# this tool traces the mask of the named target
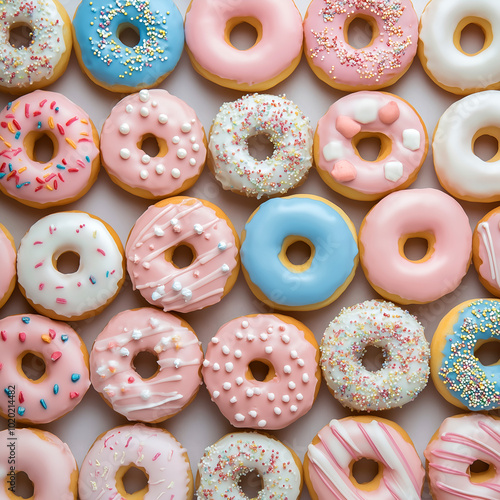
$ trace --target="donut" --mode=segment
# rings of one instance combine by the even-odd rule
[[[134,289],[139,291],[145,300],[165,311],[175,311],[183,313],[198,310],[217,303],[230,291],[236,280],[240,266],[239,253],[239,238],[231,222],[221,209],[207,201],[194,198],[180,196],[165,199],[149,207],[139,218],[130,232],[126,245],[127,268]],[[186,250],[185,246],[191,251],[192,262],[184,267],[179,267],[175,264],[174,255],[177,249]]]
[[[458,498],[492,499],[497,498],[500,487],[500,476],[498,472],[500,465],[500,422],[497,416],[478,413],[469,413],[451,416],[445,419],[431,439],[424,452],[431,493],[436,500],[454,500]],[[471,468],[475,461],[481,461],[490,466],[483,472],[473,472]]]
[[[38,312],[52,318],[72,321],[84,319],[99,314],[117,295],[124,281],[124,269],[123,248],[116,232],[105,222],[94,215],[78,211],[70,211],[51,214],[37,221],[22,238],[18,252],[17,267],[19,288],[32,307]],[[79,268],[74,272],[67,274],[58,270],[57,261],[65,253],[75,253],[79,261]]]
[[[488,411],[500,408],[500,388],[498,380],[498,362],[492,365],[484,365],[475,355],[475,351],[485,343],[500,339],[500,301],[496,299],[471,299],[460,304],[450,310],[441,320],[434,334],[431,344],[431,376],[437,390],[447,401],[463,410],[480,411]]]
[[[223,188],[250,197],[260,198],[264,195],[269,196],[282,194],[304,182],[308,172],[312,165],[313,132],[309,120],[294,103],[284,97],[261,94],[254,94],[245,96],[233,102],[223,103],[211,126],[208,150],[209,167]],[[255,159],[250,152],[248,140],[253,137],[265,137],[273,144],[273,155],[263,160]]]
[[[100,435],[92,445],[81,465],[78,487],[79,500],[96,500],[104,498],[131,498],[138,500],[163,497],[167,499],[184,500],[191,500],[193,496],[193,479],[187,452],[171,433],[162,428],[147,426],[143,424],[118,426]],[[147,486],[132,494],[126,492],[123,482],[124,475],[132,468],[142,470],[148,478]]]
[[[70,411],[81,401],[90,385],[88,355],[85,345],[79,336],[69,325],[35,314],[11,315],[0,320],[0,385],[7,396],[0,398],[0,414],[21,423],[42,424],[51,422],[61,417]],[[40,359],[30,358],[33,364],[38,361],[43,369],[43,374],[37,379],[30,378],[31,374],[24,371],[23,360],[28,353]],[[30,363],[27,358],[24,363]]]
[[[257,498],[270,499],[297,500],[300,496],[302,485],[302,464],[294,451],[273,437],[255,432],[236,432],[224,436],[214,444],[207,448],[198,465],[198,470],[196,479],[197,499],[213,500],[233,498],[244,499],[248,498],[242,491],[239,485],[241,478],[252,471],[256,471],[261,478],[262,488]]]
[[[435,130],[432,145],[435,171],[439,181],[443,188],[455,197],[467,201],[485,203],[500,201],[500,153],[486,162],[474,154],[474,144],[479,137],[488,136],[500,139],[499,129],[500,121],[497,110],[500,112],[500,91],[485,91],[462,98],[451,105],[440,118]]]
[[[448,0],[431,0],[427,4],[421,16],[419,30],[419,37],[418,56],[425,71],[435,84],[447,91],[456,94],[463,95],[487,89],[498,89],[500,85],[500,73],[497,62],[497,54],[500,49],[498,17],[500,13],[499,4],[494,0],[475,0],[472,5],[464,1],[449,2]],[[484,45],[480,50],[472,54],[465,52],[460,43],[463,30],[470,25],[478,26],[484,34]]]
[[[395,422],[375,416],[353,416],[338,420],[334,419],[320,430],[308,447],[304,462],[304,472],[306,485],[313,500],[354,499],[366,500],[374,498],[388,499],[396,498],[412,500],[420,500],[425,477],[425,472],[417,452],[408,434]],[[373,480],[360,484],[353,475],[353,465],[363,457],[378,463],[378,471]]]
[[[304,50],[307,62],[317,77],[332,87],[341,91],[374,90],[392,85],[404,75],[409,68],[417,52],[418,32],[418,17],[410,0],[312,0],[307,9],[304,25]],[[359,18],[367,23],[372,34],[369,44],[362,48],[356,48],[349,44],[348,31],[351,23]]]
[[[0,224],[0,255],[2,255],[2,271],[0,274],[0,308],[3,307],[11,295],[15,287],[17,274],[16,269],[16,249],[14,239],[8,230],[4,225]]]
[[[112,408],[130,420],[153,423],[162,421],[177,414],[193,400],[198,391],[201,381],[200,369],[203,359],[203,354],[197,337],[188,323],[173,315],[154,308],[141,308],[121,312],[112,318],[94,342],[90,357],[90,369],[92,385]],[[135,356],[144,351],[154,353],[157,357],[158,368],[155,374],[145,380],[136,370],[133,365]]]
[[[472,233],[466,213],[457,201],[441,191],[431,188],[425,188],[393,192],[377,203],[363,219],[359,232],[360,260],[365,276],[377,293],[388,300],[402,304],[422,304],[436,300],[456,289],[467,272],[471,259]],[[427,241],[427,250],[425,255],[417,260],[410,260],[405,253],[405,243],[412,238],[421,238]]]
[[[82,197],[90,188],[97,178],[100,167],[98,134],[88,114],[62,94],[42,90],[38,90],[19,98],[7,105],[0,113],[0,190],[8,196],[26,205],[36,208],[45,208],[69,203]],[[53,151],[51,159],[46,162],[38,160],[35,148],[37,141],[45,137],[52,141]]]
[[[314,139],[314,154],[316,168],[324,182],[333,190],[352,199],[368,201],[379,199],[391,192],[406,188],[415,180],[427,154],[428,148],[428,139],[425,125],[415,109],[406,101],[393,94],[373,91],[362,91],[342,97],[335,102],[319,120]],[[356,146],[365,138],[376,138],[380,140],[381,148],[377,158],[373,161],[363,159]]]
[[[195,70],[209,81],[228,88],[243,91],[263,91],[275,86],[290,75],[298,65],[301,57],[303,40],[302,17],[293,0],[236,0],[229,2],[220,2],[220,0],[191,0],[186,13],[185,29],[186,33],[186,49]],[[246,22],[255,29],[257,36],[255,43],[246,50],[240,50],[231,44],[230,35],[234,28]]]
[[[249,218],[242,233],[241,257],[243,274],[250,289],[258,299],[274,308],[286,311],[316,310],[332,303],[346,288],[352,280],[358,264],[358,251],[356,230],[348,216],[337,206],[325,199],[314,195],[296,195],[287,197],[271,199],[261,204]],[[296,242],[302,242],[310,247],[310,256],[304,264],[293,264],[287,256],[287,249]]]
[[[282,429],[295,421],[309,411],[313,404],[320,387],[321,375],[318,367],[319,355],[318,346],[313,333],[302,323],[290,317],[277,314],[260,314],[239,317],[228,322],[219,329],[208,345],[202,371],[204,381],[213,400],[232,426],[259,429]],[[253,360],[267,365],[269,371],[263,380],[256,379],[251,368]]]
[[[0,18],[0,90],[13,94],[21,94],[47,86],[56,81],[66,70],[70,57],[72,46],[71,21],[64,7],[56,0],[8,0],[2,2],[2,14]],[[25,28],[29,31],[29,40],[16,42],[16,30]]]
[[[206,139],[203,127],[192,108],[180,99],[161,89],[150,90],[144,89],[138,93],[125,97],[113,109],[103,125],[101,136],[101,152],[103,165],[113,181],[128,192],[146,198],[158,198],[174,195],[187,189],[193,185],[201,173],[206,160]],[[156,140],[159,150],[156,156],[152,157],[143,151],[141,145],[150,138]]]
[[[429,375],[430,347],[424,335],[424,329],[415,317],[390,302],[371,300],[352,306],[343,308],[340,313],[328,326],[321,341],[321,358],[320,365],[329,390],[343,406],[356,411],[379,411],[399,407],[413,400],[426,387]],[[363,365],[362,360],[368,346],[375,346],[383,351],[383,365],[378,371],[370,371]]]
[[[171,73],[179,61],[184,46],[184,31],[182,15],[172,0],[128,0],[124,2],[117,0],[82,0],[78,6],[73,19],[73,40],[76,56],[81,69],[94,83],[110,91],[129,93],[145,88],[155,87]],[[138,40],[133,47],[129,46],[132,41],[125,40],[128,30],[133,31]]]
[[[47,431],[31,428],[19,428],[10,427],[0,432],[0,479],[2,486],[0,493],[4,499],[22,498],[16,494],[16,473],[21,471],[26,473],[33,484],[36,494],[30,498],[57,498],[69,500],[77,500],[78,469],[76,461],[68,445],[53,434]]]

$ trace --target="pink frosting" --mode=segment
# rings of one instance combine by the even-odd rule
[[[470,262],[472,243],[472,233],[467,215],[459,203],[450,196],[436,189],[427,188],[407,190],[391,193],[375,205],[365,218],[361,227],[359,235],[361,263],[367,278],[376,289],[387,298],[392,294],[400,298],[396,301],[403,303],[426,303],[437,299],[457,288],[467,271]],[[410,237],[418,233],[431,233],[435,238],[430,257],[425,262],[411,261],[399,253],[399,242],[405,235]]]
[[[292,63],[301,53],[303,37],[301,15],[292,0],[233,0],[229,2],[222,2],[218,0],[193,0],[186,15],[185,27],[186,43],[195,60],[203,69],[216,76],[240,84],[257,85],[277,77],[288,69]],[[226,24],[233,18],[247,18],[258,21],[262,27],[262,36],[254,46],[246,50],[239,50],[225,41]],[[269,88],[268,85],[259,87],[260,91]]]
[[[500,294],[500,211],[496,209],[488,214],[483,220],[478,223],[475,230],[475,236],[478,242],[478,254],[473,256],[476,269],[479,275],[497,292],[496,295]]]
[[[88,357],[86,349],[78,334],[68,325],[39,315],[26,314],[10,316],[0,320],[0,385],[8,395],[13,394],[15,402],[16,421],[38,424],[48,423],[62,416],[74,408],[82,399],[90,385],[89,374],[87,365]],[[45,362],[45,374],[37,381],[33,381],[18,371],[18,364],[27,352],[34,353]],[[0,399],[0,412],[6,416],[10,408],[10,398],[4,397]]]
[[[199,176],[204,165],[206,156],[205,139],[205,132],[193,109],[180,99],[161,89],[142,91],[124,98],[115,106],[103,126],[101,137],[101,151],[104,166],[111,176],[127,186],[129,190],[139,189],[147,191],[153,197],[165,197],[182,191],[184,182]],[[164,156],[151,157],[138,147],[144,136],[149,134],[165,142],[168,150]]]
[[[239,259],[238,255],[239,243],[236,239],[229,219],[219,218],[213,208],[194,198],[178,197],[163,206],[152,205],[139,217],[130,234],[126,246],[127,267],[134,289],[138,290],[147,301],[167,311],[189,312],[200,309],[219,302],[223,295],[228,278],[239,269]],[[165,251],[180,245],[192,247],[195,259],[188,267],[178,268],[171,262],[165,259]]]
[[[315,399],[318,383],[318,347],[305,338],[305,334],[285,316],[268,314],[259,315],[239,317],[222,326],[208,345],[205,360],[203,364],[203,378],[212,398],[226,418],[236,427],[268,429],[282,429],[309,411]],[[264,360],[275,368],[275,377],[268,381],[259,381],[247,375],[250,363],[255,360]]]
[[[102,394],[115,410],[131,420],[138,420],[148,422],[156,422],[170,417],[177,413],[193,399],[201,383],[201,377],[199,373],[203,357],[198,339],[192,330],[183,325],[180,319],[173,315],[153,308],[143,308],[124,311],[113,317],[94,342],[90,358],[90,370],[92,383],[95,389]],[[134,357],[141,351],[155,352],[158,357],[158,372],[152,377],[145,380],[132,367]]]
[[[355,89],[361,87],[376,89],[389,85],[398,75],[402,75],[411,64],[416,53],[418,38],[418,18],[410,0],[311,0],[304,23],[305,44],[304,49],[310,63],[331,79],[331,86],[341,85]],[[372,44],[359,50],[347,44],[347,34],[346,23],[360,16],[368,17],[374,21],[377,27],[377,33]]]
[[[2,483],[1,498],[22,498],[14,496],[7,497],[7,491],[3,489],[10,487],[11,471],[23,471],[28,475],[34,486],[36,500],[75,500],[77,492],[70,489],[72,474],[78,473],[77,464],[67,444],[63,442],[56,436],[50,432],[26,428],[18,429],[9,425],[9,429],[0,432],[0,479]]]
[[[37,207],[46,207],[66,203],[85,194],[95,179],[96,173],[93,163],[100,153],[93,140],[93,129],[89,116],[78,106],[61,94],[42,90],[37,90],[19,98],[8,105],[0,113],[0,188],[7,194],[29,205]],[[47,163],[41,163],[30,159],[24,147],[24,142],[29,132],[43,132],[51,135],[58,144],[54,149],[55,156]]]
[[[10,288],[13,280],[16,276],[16,250],[10,237],[10,234],[6,228],[0,223],[0,254],[2,257],[2,271],[0,274],[0,305],[4,304],[9,297],[11,292]]]

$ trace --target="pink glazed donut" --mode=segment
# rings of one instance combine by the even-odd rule
[[[304,22],[304,49],[307,61],[314,72],[322,81],[335,88],[343,91],[364,90],[374,90],[392,85],[408,70],[416,54],[418,39],[418,17],[410,0],[312,0],[308,8]],[[372,35],[370,43],[365,47],[357,49],[348,44],[348,26],[356,19],[363,19],[371,27]]]
[[[3,307],[11,295],[15,287],[17,274],[16,271],[16,249],[13,237],[4,225],[0,224],[0,254],[2,257],[2,271],[0,274],[0,307]]]
[[[402,304],[419,304],[431,302],[456,289],[467,272],[471,260],[472,242],[472,233],[467,215],[459,203],[452,197],[437,189],[428,188],[399,191],[389,194],[371,209],[362,222],[359,233],[360,261],[366,277],[374,289],[381,295],[388,300]],[[413,238],[422,238],[427,240],[427,252],[420,260],[411,260],[406,257],[404,248],[407,241]]]

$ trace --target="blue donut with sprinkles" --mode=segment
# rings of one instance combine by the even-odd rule
[[[244,227],[240,253],[243,272],[248,285],[259,300],[274,308],[287,311],[315,310],[330,304],[341,294],[352,280],[359,260],[356,230],[348,216],[337,206],[325,199],[312,195],[295,195],[287,197],[270,199],[262,204],[251,216]],[[305,262],[296,265],[289,258],[287,252],[297,241],[309,246],[310,254]]]
[[[105,2],[101,0],[83,0],[76,10],[73,21],[73,33],[75,52],[81,68],[97,85],[115,92],[133,92],[143,88],[148,88],[158,85],[175,67],[182,53],[184,42],[183,16],[171,0],[117,0]],[[138,36],[138,42],[132,47],[124,43],[126,32],[131,30]]]

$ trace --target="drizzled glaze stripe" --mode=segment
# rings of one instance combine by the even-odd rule
[[[474,231],[473,238],[473,262],[482,284],[487,288],[489,292],[496,296],[500,296],[500,209],[496,208],[487,213],[478,223]]]

